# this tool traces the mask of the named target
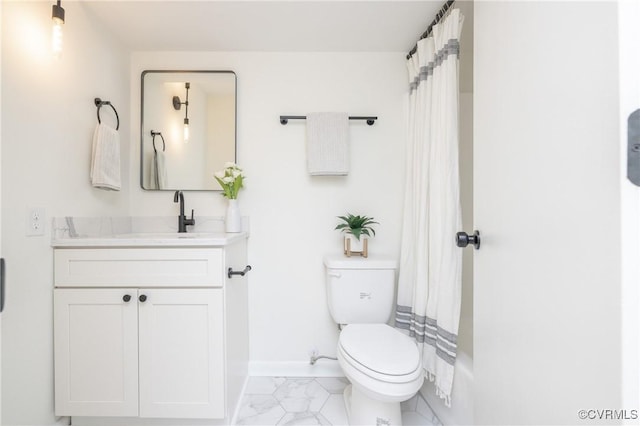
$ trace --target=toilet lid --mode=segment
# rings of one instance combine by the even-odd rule
[[[339,342],[344,352],[351,357],[354,361],[371,370],[381,374],[398,376],[412,374],[420,365],[420,355],[417,346],[413,340],[399,331],[385,324],[350,324],[340,332]]]

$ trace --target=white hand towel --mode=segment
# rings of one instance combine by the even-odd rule
[[[103,123],[98,124],[94,132],[92,150],[92,155],[90,177],[92,186],[100,189],[120,191],[121,187],[120,160],[120,143],[118,131]]]
[[[155,185],[155,189],[167,189],[167,177],[164,152],[160,151],[154,153],[154,157],[152,161],[152,181]]]
[[[307,167],[310,175],[347,175],[349,171],[349,119],[347,113],[329,112],[322,112],[308,114],[306,119],[307,139]]]

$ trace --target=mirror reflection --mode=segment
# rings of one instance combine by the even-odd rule
[[[140,180],[143,190],[221,190],[213,176],[216,171],[223,169],[225,162],[236,162],[236,74],[230,71],[165,71],[147,70],[142,73],[141,126],[141,171]]]

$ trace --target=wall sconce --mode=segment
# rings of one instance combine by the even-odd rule
[[[52,5],[52,19],[53,23],[52,34],[52,49],[53,55],[57,58],[61,55],[63,44],[63,31],[62,27],[65,21],[65,10],[61,6],[61,0],[57,0],[57,4]]]
[[[184,131],[184,142],[188,144],[189,138],[189,127],[188,108],[188,104],[190,84],[189,81],[185,83],[186,94],[186,98],[185,102],[181,102],[180,98],[178,96],[174,96],[172,100],[173,106],[175,110],[180,110],[182,105],[185,105]]]

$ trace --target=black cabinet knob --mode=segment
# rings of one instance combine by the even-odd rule
[[[124,295],[122,299],[123,299],[124,302],[129,302],[131,299],[131,295],[127,294],[125,295]]]
[[[147,296],[143,294],[139,296],[139,301],[141,302],[145,302],[147,300]]]

